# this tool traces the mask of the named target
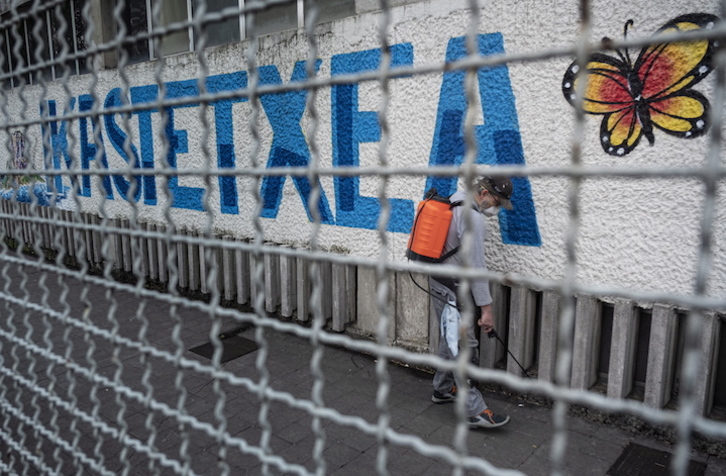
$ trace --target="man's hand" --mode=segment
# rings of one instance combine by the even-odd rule
[[[481,316],[477,323],[481,327],[482,331],[488,334],[490,332],[494,329],[494,324],[492,308],[491,304],[487,305],[481,306]]]

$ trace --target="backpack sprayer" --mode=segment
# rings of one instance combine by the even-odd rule
[[[450,224],[453,214],[453,208],[462,205],[462,201],[451,202],[449,197],[438,196],[436,188],[432,188],[426,193],[424,200],[419,203],[407,247],[406,255],[408,259],[428,263],[440,263],[452,256],[459,250],[458,246],[447,252],[443,252]],[[494,329],[487,334],[490,339],[495,338],[503,345],[509,355],[529,379],[527,372],[510,351]],[[447,301],[431,293],[416,282],[409,270],[409,277],[417,287],[431,296],[445,303],[445,305],[450,305]]]
[[[453,214],[453,208],[461,205],[462,201],[451,202],[449,198],[439,196],[436,189],[432,188],[426,194],[424,200],[419,203],[411,233],[409,238],[406,255],[411,260],[429,263],[440,263],[457,253],[459,246],[446,253],[443,252],[450,224]]]

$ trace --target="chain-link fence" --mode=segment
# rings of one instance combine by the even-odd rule
[[[726,399],[720,315],[724,309],[719,190],[724,174],[720,150],[726,56],[718,44],[726,30],[713,14],[680,17],[656,44],[650,38],[590,42],[601,5],[577,4],[563,21],[577,40],[562,47],[505,49],[490,16],[510,8],[534,23],[537,17],[520,2],[490,8],[473,1],[442,7],[435,2],[291,1],[152,2],[129,0],[3,1],[0,25],[3,138],[1,237],[0,387],[3,474],[329,474],[337,467],[329,446],[343,427],[351,447],[370,439],[378,474],[398,474],[389,457],[398,447],[445,464],[445,471],[509,475],[511,469],[470,448],[464,405],[457,406],[455,430],[446,444],[400,426],[394,415],[397,363],[420,369],[448,369],[462,377],[548,402],[553,430],[548,471],[561,475],[567,466],[568,410],[574,404],[610,415],[625,414],[675,434],[674,474],[686,474],[695,433],[717,441],[726,436],[718,415]],[[430,266],[402,260],[417,201],[431,185],[450,190],[483,172],[515,180],[519,215],[502,215],[489,240],[491,270],[449,265]],[[658,262],[659,241],[638,250],[656,260],[640,272],[619,268],[599,279],[590,255],[629,256],[627,232],[616,238],[623,248],[608,249],[581,229],[598,229],[598,212],[583,196],[609,196],[592,185],[669,188],[655,203],[699,200],[701,213],[688,212],[689,230],[672,259],[690,268],[679,283],[668,283],[671,268]],[[430,307],[426,277],[433,272],[459,278],[466,293],[473,279],[490,279],[499,343],[482,338],[480,366],[469,363],[469,350],[454,362],[434,357],[439,327]],[[533,135],[568,153],[564,162],[526,162],[517,123],[491,140],[487,128],[515,103],[487,103],[483,92],[509,97],[547,79],[527,75],[549,61],[569,63],[561,89],[574,107],[563,129]],[[633,91],[618,112],[593,108],[593,84],[578,80],[577,70],[630,82],[648,60],[627,58],[623,52],[682,38],[703,50],[670,93],[643,103]],[[699,160],[620,166],[593,161],[586,113],[607,114],[601,130],[606,154],[623,157],[660,131],[705,136],[693,149]],[[339,395],[350,351],[375,358],[367,387]],[[424,152],[412,110],[436,122],[429,162],[398,160]],[[680,100],[703,109],[685,116],[683,130],[656,117]],[[422,104],[442,80],[460,94],[439,102],[439,113]],[[443,60],[414,49],[429,37],[450,39]],[[541,213],[548,193],[561,197],[553,214]],[[706,96],[689,88],[713,71]],[[618,144],[618,119],[624,123],[639,114]],[[565,120],[543,108],[535,122]],[[528,248],[551,249],[538,264]],[[508,157],[482,165],[503,146]],[[506,65],[523,80],[510,85]],[[462,309],[464,321],[473,319],[472,307]],[[539,236],[548,225],[561,233]],[[309,446],[288,445],[307,437]],[[463,257],[474,245],[465,239]],[[667,242],[681,240],[679,228]],[[336,474],[354,474],[352,465]]]

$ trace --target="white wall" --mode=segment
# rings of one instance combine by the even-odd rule
[[[583,283],[680,294],[692,294],[699,256],[699,233],[705,186],[692,178],[586,178],[578,194],[581,221],[577,234],[578,280]],[[212,214],[187,208],[170,208],[176,225],[202,229],[211,215],[214,228],[245,237],[254,237],[255,195],[260,186],[244,172],[252,167],[265,168],[275,145],[299,152],[309,150],[314,139],[321,169],[336,166],[335,140],[345,139],[345,132],[335,132],[331,87],[322,87],[316,94],[317,129],[314,134],[312,109],[305,107],[298,132],[289,127],[275,131],[270,117],[282,122],[303,110],[293,105],[295,90],[287,100],[254,109],[249,101],[232,104],[226,131],[232,133],[236,167],[237,213],[222,213],[218,177],[211,177],[209,203]],[[489,92],[478,96],[476,122],[485,134],[498,134],[503,119],[507,130],[520,137],[525,165],[538,168],[569,167],[575,120],[574,108],[563,98],[562,80],[573,58],[566,56],[531,61],[510,62],[504,75],[511,85],[512,98],[503,97],[508,85],[475,85]],[[383,102],[379,82],[360,83],[357,111],[378,111],[383,103],[388,135],[384,157],[391,167],[426,167],[434,152],[451,154],[457,144],[436,141],[442,135],[436,119],[444,108],[455,108],[456,93],[442,93],[442,72],[390,80],[388,101]],[[533,207],[525,222],[537,230],[525,236],[515,226],[505,238],[496,219],[487,245],[490,268],[546,279],[563,278],[566,264],[565,238],[569,223],[567,178],[534,175],[527,180],[532,194],[518,197],[514,205]],[[165,59],[159,74],[156,61],[127,67],[128,86],[115,69],[77,77],[10,93],[4,115],[8,122],[37,121],[40,102],[55,101],[60,116],[67,98],[93,94],[102,106],[114,89],[131,87],[132,95],[155,85],[194,80],[201,70],[195,52]],[[477,32],[494,41],[500,33],[506,54],[531,54],[572,47],[579,37],[578,1],[507,1],[489,3],[481,10]],[[451,40],[467,35],[470,19],[466,0],[421,2],[392,9],[389,44],[403,45],[400,59],[412,58],[412,67],[438,66],[445,60]],[[708,138],[681,139],[656,130],[653,147],[643,138],[634,150],[621,158],[606,154],[599,143],[600,116],[587,115],[583,136],[577,138],[584,166],[628,168],[698,167],[706,163]],[[695,0],[686,5],[668,1],[656,2],[592,1],[592,39],[622,38],[624,22],[633,19],[630,37],[648,37],[669,20],[689,12],[718,13],[717,2]],[[379,255],[380,233],[363,224],[372,215],[358,204],[344,219],[333,178],[326,175],[319,180],[330,210],[329,223],[321,225],[319,245],[372,259]],[[369,13],[318,27],[319,78],[331,78],[334,56],[359,66],[360,58],[338,56],[380,48],[381,13]],[[223,109],[216,104],[204,110],[198,106],[174,109],[174,129],[187,137],[188,151],[178,148],[177,167],[201,170],[218,162],[218,126],[214,112]],[[312,228],[293,180],[286,178],[276,218],[260,218],[265,240],[302,246],[310,241]],[[255,63],[287,84],[293,74],[296,62],[308,59],[308,44],[304,32],[289,31],[261,37]],[[722,297],[726,291],[724,196],[720,189],[712,231],[713,258],[707,294]],[[248,72],[248,42],[206,50],[205,57],[208,76]],[[90,197],[78,197],[84,211],[105,210],[110,216],[128,216],[132,210],[112,185],[114,200],[104,199],[99,178],[94,177]],[[426,177],[394,177],[387,181],[386,197],[411,201],[401,204],[404,211],[421,199],[426,186]],[[141,219],[162,223],[168,203],[158,177],[155,206],[141,199],[137,209]],[[40,125],[34,122],[25,132],[29,153],[37,169],[45,168]],[[378,165],[381,142],[364,142],[350,149],[359,151],[358,166],[368,168]],[[154,166],[163,166],[162,114],[151,112]],[[388,232],[389,260],[403,260],[408,233]],[[107,125],[101,124],[103,141],[110,168],[127,166],[113,146]],[[68,122],[69,154],[80,161],[79,121]],[[131,142],[137,150],[143,150],[139,113],[129,117]],[[513,149],[495,151],[485,145],[479,160],[490,163],[506,161]],[[360,196],[378,197],[379,178],[364,177],[359,180]],[[694,87],[712,101],[715,72]],[[483,111],[492,106],[500,114],[510,104],[517,115],[492,119]],[[203,178],[179,177],[178,186],[206,188]],[[244,89],[237,76],[226,76],[224,87]],[[70,196],[58,204],[65,209],[77,206]],[[365,133],[375,133],[375,126],[357,126]],[[117,114],[112,120],[123,130],[123,118]],[[405,230],[405,218],[393,224]],[[249,131],[255,126],[259,144]]]

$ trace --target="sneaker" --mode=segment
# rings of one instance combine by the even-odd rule
[[[452,402],[456,401],[457,393],[457,389],[454,385],[451,390],[446,393],[442,393],[436,390],[435,389],[431,398],[432,402],[439,404],[444,403]]]
[[[508,423],[511,418],[507,415],[499,415],[492,412],[492,411],[488,409],[474,417],[469,417],[469,424],[470,428],[498,428]]]

